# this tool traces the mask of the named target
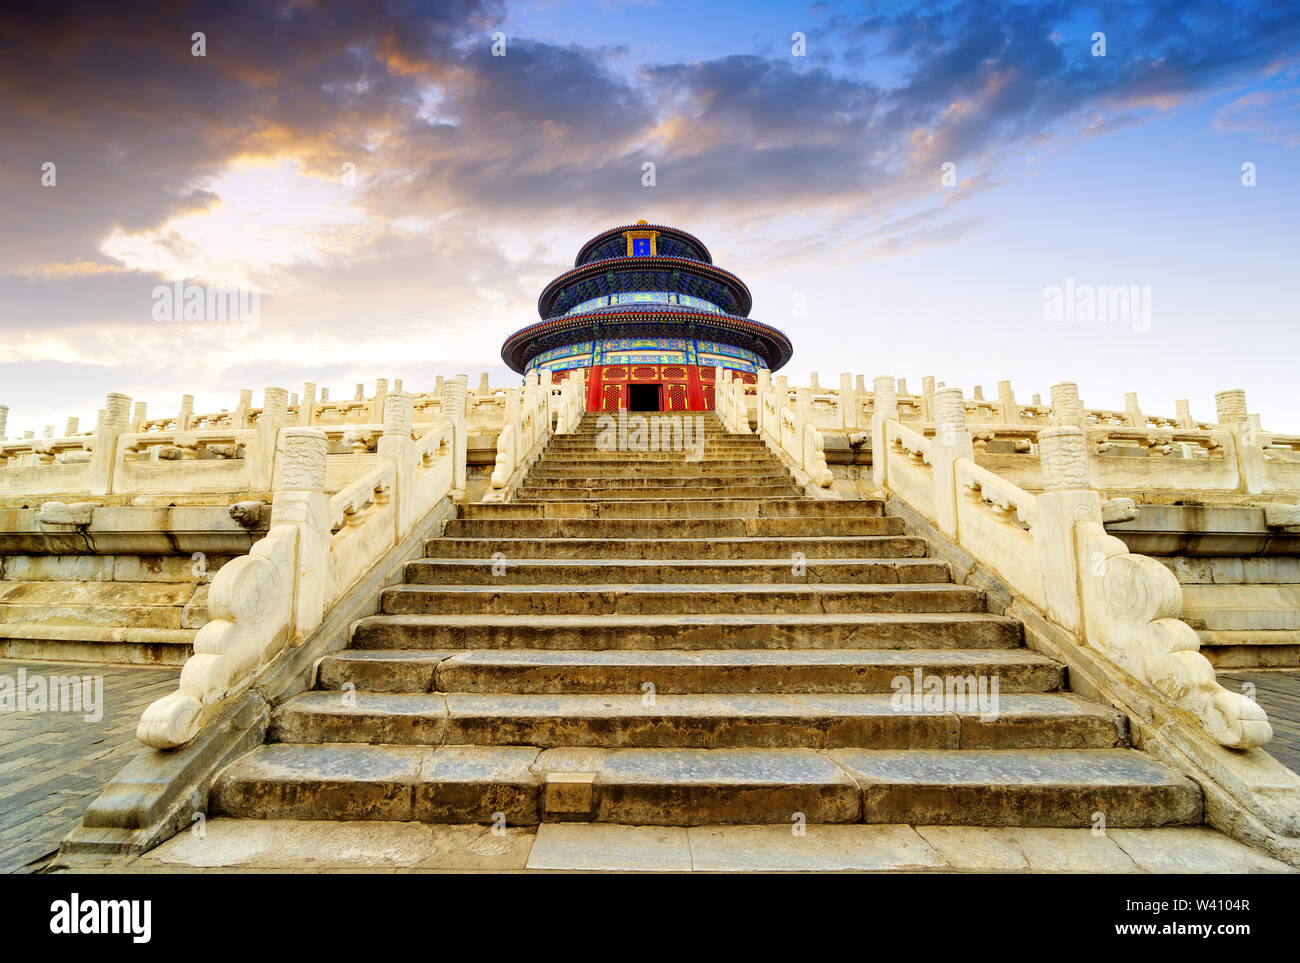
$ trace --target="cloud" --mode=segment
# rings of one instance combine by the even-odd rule
[[[1300,146],[1300,95],[1295,91],[1258,91],[1237,98],[1217,111],[1212,122],[1213,129],[1219,132],[1244,134],[1255,140],[1281,143],[1290,149]]]
[[[506,19],[500,0],[383,3],[207,1],[188,4],[10,3],[0,15],[0,209],[0,324],[14,359],[157,372],[173,366],[198,384],[215,385],[265,358],[296,358],[300,369],[365,368],[386,352],[453,344],[456,356],[494,361],[499,337],[529,320],[535,294],[591,232],[636,217],[711,226],[746,243],[750,261],[896,256],[974,235],[990,223],[971,203],[1009,181],[998,169],[1023,149],[1127,126],[1286,64],[1300,14],[1293,4],[1243,11],[1230,3],[1187,10],[1183,5],[922,3],[873,6],[863,13],[816,5],[807,31],[819,58],[797,62],[784,44],[704,59],[684,59],[656,46],[658,60],[629,69],[626,45],[581,45],[538,37],[509,37],[506,57],[492,57],[490,32]],[[255,333],[150,326],[150,292],[177,278],[262,291],[264,321]],[[1216,115],[1216,130],[1296,143],[1291,102],[1246,92]],[[1095,22],[1108,31],[1108,57],[1090,57],[1088,39]],[[957,163],[962,187],[939,193],[939,167]],[[56,163],[57,186],[41,187],[40,168]],[[206,33],[206,57],[191,56],[193,32]],[[656,164],[656,187],[641,186],[644,162]]]

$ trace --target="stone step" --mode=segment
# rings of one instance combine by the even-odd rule
[[[666,512],[679,504],[688,504],[693,501],[716,501],[723,499],[781,498],[799,495],[801,490],[788,479],[780,482],[760,485],[729,484],[709,486],[630,489],[609,489],[601,487],[584,488],[557,488],[526,486],[518,489],[515,501],[567,501],[580,499],[599,504],[610,503],[632,499],[656,498],[665,499],[660,503]]]
[[[766,560],[777,559],[791,563],[796,552],[807,559],[852,558],[876,559],[925,557],[928,550],[927,542],[918,536],[882,535],[878,536],[831,536],[800,538],[656,538],[614,539],[592,538],[437,538],[426,541],[426,555],[432,557],[484,559],[499,553],[509,559],[565,559]]]
[[[790,475],[787,471],[714,473],[709,474],[687,468],[658,469],[653,473],[631,473],[606,470],[598,472],[569,468],[541,472],[535,469],[528,474],[527,483],[533,487],[579,489],[599,487],[612,491],[657,488],[670,489],[721,486],[734,484],[753,485],[790,484]]]
[[[59,580],[0,580],[0,624],[67,626],[96,626],[101,628],[175,630],[198,628],[187,619],[187,608],[196,593],[195,582]]]
[[[1256,668],[1294,668],[1300,664],[1300,630],[1271,630],[1225,631],[1197,630],[1202,652],[1217,669]]]
[[[642,440],[630,434],[625,440],[612,436],[585,436],[555,435],[547,445],[547,450],[578,449],[597,451],[640,453],[668,452],[680,455],[698,448],[700,444],[692,437],[688,442],[682,443],[672,436],[655,440],[647,436]],[[705,436],[699,440],[706,449],[767,450],[766,443],[756,435],[724,435]]]
[[[755,472],[776,473],[785,470],[779,460],[769,454],[756,453],[749,456],[706,457],[689,461],[680,453],[651,453],[639,455],[634,458],[626,454],[596,452],[550,457],[544,454],[535,461],[529,471],[544,473],[569,470],[578,472],[595,471],[610,472],[633,476],[642,473],[658,473],[668,470],[679,470],[685,472]]]
[[[1096,812],[1104,815],[1106,828],[1194,824],[1202,821],[1202,795],[1198,785],[1141,752],[1130,750],[1052,752],[1044,751],[895,751],[839,749],[828,754],[862,786],[865,821],[877,823],[901,822],[922,825],[1045,826],[1088,826],[1096,823]]]
[[[1212,584],[1184,584],[1182,618],[1198,619],[1209,631],[1300,630],[1300,584]]]
[[[505,615],[378,615],[363,618],[353,625],[351,646],[358,649],[438,650],[445,649],[550,649],[554,650],[705,649],[728,648],[740,650],[809,648],[822,649],[998,649],[1019,648],[1022,638],[1020,623],[1013,619],[981,612],[964,613],[891,613],[743,615],[689,614],[626,616]]]
[[[700,538],[749,537],[778,537],[903,535],[904,529],[902,519],[894,516],[874,517],[842,517],[811,516],[803,517],[633,519],[451,519],[444,527],[444,535],[460,538],[528,537],[537,538],[601,538],[620,539],[671,535]]]
[[[271,744],[260,747],[233,762],[215,781],[208,801],[211,812],[246,818],[344,819],[490,823],[502,812],[508,825],[536,825],[542,814],[542,785],[530,768],[541,750],[527,747],[447,747]]]
[[[661,445],[666,437],[671,445],[678,437],[694,439],[700,436],[710,441],[752,438],[757,436],[729,432],[719,426],[691,426],[688,433],[684,424],[681,431],[674,430],[676,426],[670,425],[667,434],[661,429],[644,432],[648,444],[652,433]],[[594,444],[601,440],[616,439],[619,434],[616,425],[612,432],[609,427],[580,428],[575,431],[566,433],[558,433],[553,436],[554,440],[573,439],[588,441]],[[638,429],[629,425],[625,433],[631,438],[640,434]]]
[[[890,752],[790,749],[540,749],[533,747],[309,745],[265,745],[233,762],[213,784],[211,813],[247,818],[354,819],[486,824],[503,817],[508,825],[523,826],[562,818],[637,825],[790,824],[795,813],[814,824],[851,822],[1090,827],[1095,812],[1105,813],[1107,827],[1143,827],[1199,823],[1203,804],[1198,786],[1138,752],[1129,749],[1003,752],[982,750]],[[963,765],[945,775],[944,763],[957,757]],[[918,814],[891,820],[891,811]]]
[[[613,448],[575,442],[551,442],[544,450],[542,457],[558,460],[570,456],[588,456],[628,462],[663,460],[689,464],[703,460],[716,459],[775,458],[773,451],[757,439],[750,441],[707,442],[701,446],[691,446],[685,449],[659,449]]]
[[[983,610],[984,596],[980,590],[946,583],[873,585],[868,583],[734,584],[721,591],[711,584],[589,584],[575,585],[405,585],[384,589],[379,603],[382,615],[480,614],[485,615],[667,615],[684,613],[743,614],[815,614],[891,612],[928,613],[976,612]]]
[[[514,559],[504,556],[498,559],[425,558],[408,562],[403,570],[405,584],[435,585],[581,584],[600,583],[637,584],[667,583],[719,584],[748,583],[945,583],[951,581],[948,563],[926,558],[906,559],[817,559],[792,563],[790,559],[752,560],[687,560],[636,559],[616,560],[528,558]]]
[[[897,691],[923,691],[925,677],[949,677],[997,679],[999,693],[1058,691],[1064,684],[1064,667],[1052,659],[1024,650],[717,649],[705,650],[569,650],[487,649],[466,651],[348,650],[326,656],[319,667],[317,689],[339,689],[348,684],[361,691],[384,692],[442,691],[573,694],[606,692],[643,694],[643,685],[652,682],[658,694],[772,692],[790,693],[891,693]],[[914,674],[922,672],[920,686]]]
[[[658,499],[632,498],[609,504],[587,502],[573,499],[538,502],[479,503],[460,506],[459,517],[463,520],[500,519],[643,519],[728,518],[747,516],[758,518],[801,517],[873,518],[884,516],[884,503],[878,499],[844,500],[816,500],[787,495],[760,499],[669,501]]]
[[[795,694],[656,694],[651,705],[638,694],[531,694],[459,692],[397,693],[325,690],[302,693],[274,708],[268,736],[283,743],[363,743],[391,745],[525,745],[546,747],[657,748],[790,747],[822,749],[869,746],[875,749],[1110,748],[1127,743],[1127,719],[1122,714],[1066,693],[1001,694],[984,699],[963,696],[946,707],[927,708],[920,698],[901,707],[892,695],[825,693]]]

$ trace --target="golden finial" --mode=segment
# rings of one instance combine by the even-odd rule
[[[648,224],[648,221],[644,219],[639,219],[636,223],[639,225],[644,225]]]

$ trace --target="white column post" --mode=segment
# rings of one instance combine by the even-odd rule
[[[291,525],[298,530],[293,611],[293,639],[301,639],[319,625],[329,601],[330,569],[329,551],[331,534],[329,496],[324,492],[328,438],[319,428],[293,427],[278,433],[281,478],[279,489],[273,495],[270,526]],[[279,392],[287,400],[287,391],[268,388],[266,393]]]
[[[887,485],[887,469],[888,447],[885,437],[885,422],[890,419],[898,419],[897,397],[894,377],[890,375],[882,375],[875,378],[873,384],[872,446],[872,472],[873,484],[879,488]]]
[[[1076,425],[1063,425],[1041,430],[1038,436],[1044,490],[1037,498],[1038,517],[1032,532],[1043,580],[1043,604],[1050,616],[1067,628],[1078,631],[1082,625],[1075,529],[1078,523],[1084,521],[1101,522],[1100,495],[1090,488],[1085,431]]]

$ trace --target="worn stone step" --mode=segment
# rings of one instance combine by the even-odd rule
[[[784,481],[770,484],[750,485],[733,484],[706,486],[663,488],[647,488],[635,490],[594,487],[582,489],[523,486],[516,492],[515,501],[561,501],[581,499],[598,504],[645,498],[659,498],[665,512],[677,505],[700,501],[790,497],[800,494],[799,488],[788,478]]]
[[[1107,748],[1127,743],[1126,717],[1115,711],[1064,693],[965,695],[932,708],[919,697],[902,705],[893,695],[826,693],[796,694],[655,694],[651,705],[641,694],[533,694],[458,692],[398,693],[325,690],[302,693],[274,708],[269,733],[273,740],[289,743],[347,743],[435,745],[525,745],[549,747],[655,748],[794,747],[824,749],[867,745],[876,749],[969,748]]]
[[[270,744],[258,748],[235,761],[215,780],[209,801],[211,812],[247,818],[345,819],[491,823],[501,812],[509,825],[535,825],[542,815],[541,783],[529,767],[541,750],[525,747],[333,745]]]
[[[691,825],[706,823],[789,823],[794,812],[813,823],[861,821],[861,793],[850,775],[820,752],[798,749],[736,750],[542,750],[532,747],[444,747],[279,744],[260,747],[227,767],[214,784],[209,806],[214,814],[245,818],[354,819],[488,824],[504,816],[507,825],[535,825],[547,817],[644,824]],[[575,814],[573,802],[547,808],[547,782],[572,774],[574,766],[589,766],[590,812]]]
[[[786,649],[797,648],[912,649],[957,648],[1003,649],[1020,647],[1022,634],[1018,620],[976,611],[972,613],[890,613],[741,615],[687,614],[620,616],[510,615],[381,615],[365,617],[353,625],[351,645],[356,649],[608,649]]]
[[[20,625],[81,626],[97,626],[105,628],[175,630],[197,627],[186,623],[186,608],[195,594],[195,585],[191,582],[60,580],[32,580],[0,581],[0,623]]]
[[[632,457],[626,454],[593,452],[589,453],[576,453],[563,456],[549,456],[544,453],[534,462],[530,470],[545,473],[569,469],[579,471],[623,472],[632,477],[640,473],[657,473],[670,469],[705,473],[758,471],[772,473],[785,470],[780,461],[769,453],[755,453],[743,456],[707,456],[689,461],[679,453],[653,453]]]
[[[261,747],[230,765],[213,784],[211,812],[245,818],[356,819],[489,824],[502,812],[508,825],[533,825],[544,820],[575,819],[636,825],[789,824],[797,812],[809,823],[893,822],[929,825],[1091,827],[1096,812],[1105,813],[1107,828],[1152,827],[1198,823],[1203,809],[1197,785],[1131,749],[1005,752],[983,750],[891,752],[887,751],[780,749],[538,749],[534,747],[442,747],[280,744]],[[563,779],[589,790],[589,798],[557,795],[548,807],[547,786]],[[961,761],[951,773],[943,773],[944,759]],[[891,820],[889,811],[916,814]]]
[[[1300,584],[1183,584],[1183,618],[1194,618],[1203,623],[1203,627],[1211,631],[1237,631],[1300,630]]]
[[[593,444],[563,443],[550,443],[542,452],[539,458],[558,462],[568,457],[608,460],[612,462],[635,463],[667,462],[681,464],[692,464],[714,460],[729,460],[752,461],[756,459],[777,459],[774,451],[761,442],[754,440],[746,442],[707,443],[702,447],[693,447],[687,450],[637,450],[610,448],[603,448]]]
[[[552,469],[546,472],[530,471],[526,481],[529,487],[556,489],[578,489],[599,488],[613,492],[624,490],[638,491],[649,488],[678,489],[706,486],[790,484],[790,474],[785,471],[740,471],[708,473],[686,469],[662,469],[653,473],[629,473],[606,470],[595,472],[582,469]]]
[[[787,495],[760,499],[736,499],[662,500],[639,497],[606,504],[571,499],[540,502],[524,501],[462,505],[458,516],[465,520],[494,519],[655,519],[765,517],[828,517],[853,518],[882,517],[884,509],[883,501],[878,499],[842,500],[818,500]]]
[[[595,440],[570,439],[564,436],[556,436],[545,448],[546,453],[551,455],[568,452],[582,452],[632,456],[668,454],[680,459],[702,451],[708,455],[723,452],[771,452],[763,441],[753,436],[729,436],[725,438],[704,439],[702,444],[691,443],[683,446],[671,445],[638,445],[634,442],[618,446],[616,442],[603,446]]]
[[[954,584],[895,584],[883,585],[842,583],[782,584],[732,584],[722,590],[711,584],[590,584],[576,585],[404,585],[385,589],[381,596],[381,613],[391,615],[434,614],[635,615],[673,614],[692,612],[723,614],[819,614],[889,612],[934,613],[975,612],[983,609],[984,595],[976,589]]]
[[[441,585],[566,584],[614,583],[622,584],[681,583],[716,583],[724,586],[736,583],[939,583],[951,581],[947,563],[932,559],[817,559],[793,562],[789,559],[756,560],[568,559],[531,558],[511,559],[505,556],[495,559],[424,558],[408,562],[403,570],[406,584]]]
[[[1295,667],[1300,664],[1300,630],[1271,630],[1225,631],[1197,630],[1202,652],[1217,669]]]
[[[692,441],[700,437],[708,441],[733,440],[741,440],[758,436],[727,432],[720,427],[704,426],[700,427],[683,425],[679,431],[675,425],[669,425],[667,433],[660,429],[654,431],[646,430],[644,436],[645,444],[674,445],[681,443],[678,439]],[[583,428],[567,433],[558,433],[553,436],[554,441],[567,440],[575,440],[595,445],[601,443],[616,444],[619,433],[617,428],[593,428],[589,429]],[[630,441],[642,434],[639,430],[629,426],[624,434]]]
[[[822,753],[804,749],[662,749],[619,749],[570,763],[596,767],[592,790],[593,821],[639,825],[699,825],[732,823],[781,824],[789,826],[797,813],[810,823],[861,822],[861,792],[851,777]],[[543,752],[536,766],[546,765],[549,756],[557,756],[556,766],[566,764],[562,749]]]
[[[761,517],[642,519],[451,519],[444,527],[444,535],[459,538],[525,537],[542,538],[625,538],[674,536],[703,538],[746,537],[777,537],[901,535],[905,533],[902,519],[895,516],[871,517],[834,517],[821,515],[801,517]]]
[[[507,559],[679,559],[688,560],[711,559],[744,560],[779,559],[790,563],[797,552],[807,559],[830,558],[898,558],[927,556],[928,544],[922,537],[901,535],[875,535],[871,536],[829,536],[798,538],[626,538],[437,538],[426,541],[426,556],[449,558],[489,558],[499,553]]]
[[[862,788],[865,822],[952,825],[1085,827],[1096,824],[1096,813],[1104,815],[1106,827],[1158,826],[1200,823],[1202,816],[1202,796],[1198,785],[1145,754],[1130,749],[1067,751],[896,751],[837,749],[827,754],[848,771]]]
[[[1064,685],[1065,667],[1051,659],[1025,650],[914,650],[826,649],[595,650],[491,649],[464,651],[374,650],[349,649],[325,657],[320,665],[317,688],[338,690],[349,683],[360,691],[387,692],[445,691],[568,694],[605,692],[642,694],[648,681],[657,693],[818,692],[869,693],[924,691],[925,680],[934,676],[955,687],[996,677],[999,693],[1058,691]],[[919,686],[914,673],[922,672]]]

